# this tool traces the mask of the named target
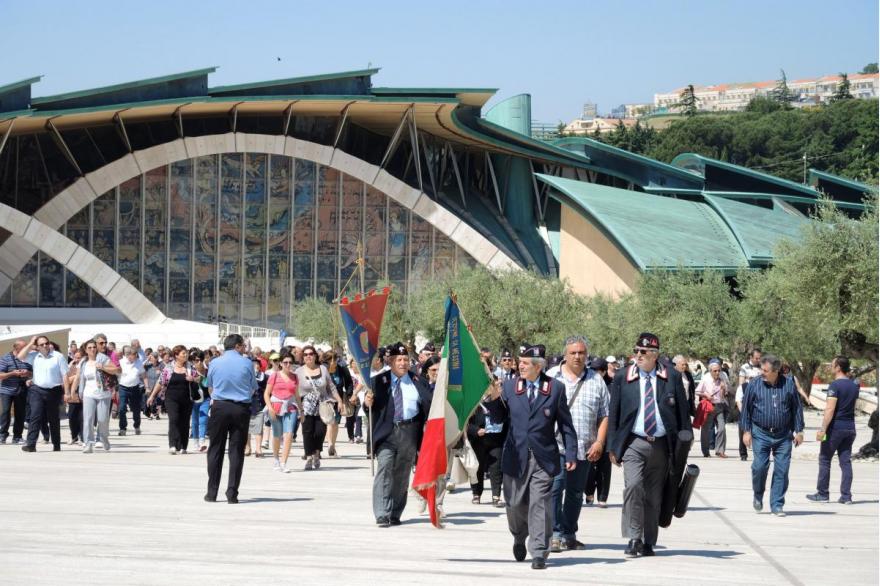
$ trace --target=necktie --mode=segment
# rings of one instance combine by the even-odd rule
[[[528,385],[528,401],[530,406],[532,405],[535,399],[535,384],[530,382]]]
[[[644,409],[644,431],[647,436],[653,436],[656,432],[656,408],[653,394],[653,390],[650,376],[645,376]]]
[[[404,409],[401,389],[400,386],[402,381],[398,378],[393,388],[392,393],[394,408],[393,422],[398,423],[403,420],[403,415]]]

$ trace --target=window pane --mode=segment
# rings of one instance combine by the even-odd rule
[[[146,173],[144,181],[144,214],[145,220],[144,233],[143,286],[142,291],[146,297],[156,305],[160,310],[165,311],[165,282],[166,248],[165,236],[166,226],[166,195],[167,167],[160,167]]]
[[[62,265],[47,255],[40,253],[40,307],[59,307],[63,306],[64,299],[63,294],[64,287],[63,280],[63,269]]]
[[[12,305],[33,307],[37,306],[37,254],[35,254],[27,263],[13,281],[12,286]]]
[[[195,210],[196,220],[195,233],[196,237],[193,282],[193,315],[195,320],[213,321],[215,317],[215,285],[217,233],[217,197],[219,185],[218,156],[207,156],[196,159],[195,192],[196,205]]]

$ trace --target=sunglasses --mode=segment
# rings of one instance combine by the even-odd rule
[[[41,343],[36,345],[39,347],[44,347],[49,345],[46,343]]]
[[[291,365],[293,361],[287,360],[280,362],[284,365]]]
[[[633,351],[634,354],[646,355],[655,352],[655,350],[649,349],[639,348],[635,348]]]
[[[302,354],[305,358],[305,356],[316,356],[316,353],[312,352],[305,352]]]

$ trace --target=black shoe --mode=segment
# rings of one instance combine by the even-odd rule
[[[23,445],[21,449],[22,449],[23,452],[35,452],[37,451],[35,447],[36,446],[28,445]]]
[[[393,526],[397,526],[401,525],[401,520],[398,518],[393,518],[393,516],[390,520],[390,524]]]
[[[827,495],[824,496],[818,493],[815,493],[806,495],[807,500],[814,502],[828,503],[830,500]]]
[[[546,569],[546,560],[542,555],[541,557],[537,557],[533,559],[531,564],[531,568],[535,570],[541,570]]]
[[[575,539],[566,539],[564,543],[565,549],[570,551],[577,550],[585,548],[585,544]]]
[[[641,539],[631,539],[629,542],[627,547],[624,552],[626,556],[632,558],[639,557],[642,553],[642,549],[643,545]]]
[[[840,504],[848,505],[852,505],[853,503],[852,499],[841,496],[838,500],[837,502]]]
[[[239,500],[237,496],[227,496],[227,503],[230,504],[239,504]]]
[[[55,446],[53,446],[53,452],[60,452],[61,450],[61,446],[59,445]]]
[[[513,554],[516,561],[520,562],[525,560],[527,553],[526,547],[524,543],[514,543],[513,548]]]
[[[377,526],[382,528],[386,528],[391,526],[391,521],[386,517],[379,517],[376,522]]]
[[[746,456],[741,456],[741,460],[743,461],[747,461],[748,459],[748,457]]]
[[[642,556],[649,557],[655,556],[655,553],[652,546],[645,543],[642,547]]]
[[[217,498],[216,495],[205,494],[204,497],[204,501],[207,502],[216,502]]]

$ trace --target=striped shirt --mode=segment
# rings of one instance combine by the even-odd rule
[[[751,380],[746,388],[743,398],[740,425],[743,431],[751,432],[754,425],[766,430],[771,430],[775,432],[802,433],[804,428],[804,419],[800,399],[793,379],[780,374],[775,384],[771,385],[760,376]]]
[[[598,429],[601,419],[608,416],[610,397],[607,387],[602,377],[594,370],[586,368],[580,377],[574,380],[570,380],[564,375],[561,366],[548,371],[548,375],[565,384],[567,402],[570,403],[579,384],[584,381],[576,398],[570,409],[578,443],[577,450],[577,459],[583,461],[587,459],[586,454],[590,447],[598,439]],[[561,435],[557,434],[557,442],[564,453]]]
[[[11,351],[0,357],[0,372],[6,373],[17,370],[26,370],[31,371],[33,367],[25,361],[19,360]],[[10,376],[0,381],[0,394],[5,395],[15,396],[21,391],[26,389],[25,384],[27,377]]]

